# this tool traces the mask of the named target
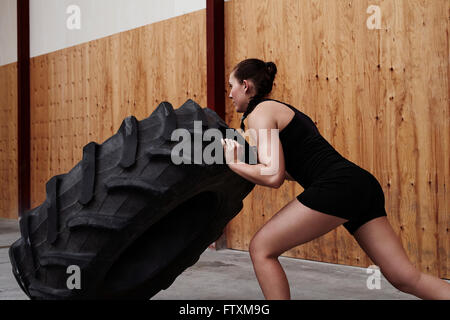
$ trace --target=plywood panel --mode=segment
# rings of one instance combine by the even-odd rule
[[[2,186],[0,193],[0,218],[13,219],[18,219],[18,164],[17,141],[17,62],[0,67],[0,179]]]
[[[101,143],[117,132],[124,118],[133,115],[139,120],[147,118],[161,101],[170,101],[176,109],[190,97],[206,107],[206,11],[202,10],[171,19],[37,57],[31,59],[31,132],[32,139],[31,166],[31,199],[33,207],[41,204],[45,199],[45,185],[52,176],[69,172],[82,158],[82,148],[91,141]]]
[[[276,63],[279,70],[271,97],[291,104],[307,114],[315,121],[323,136],[345,157],[372,173],[379,181],[385,193],[388,218],[414,264],[424,272],[442,277],[450,278],[450,253],[449,228],[450,224],[449,165],[449,60],[448,31],[450,2],[445,0],[428,1],[414,0],[369,1],[289,0],[237,0],[225,3],[226,69],[226,82],[234,65],[246,58],[255,57]],[[245,201],[243,211],[227,227],[228,246],[247,251],[250,240],[257,230],[280,209],[304,190],[295,182],[286,182],[278,191],[263,187],[256,187]],[[325,236],[286,252],[286,256],[365,267],[373,264],[342,226]],[[366,12],[369,5],[378,5],[381,10],[382,22],[380,30],[368,30],[366,23],[370,15]],[[240,115],[236,113],[231,103],[227,100],[227,123],[238,129]]]

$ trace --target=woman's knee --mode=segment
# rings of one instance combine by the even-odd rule
[[[259,237],[258,238],[256,234],[251,240],[249,246],[249,252],[252,259],[253,260],[258,257],[260,253],[261,253]]]
[[[253,261],[261,259],[273,258],[277,258],[280,254],[271,249],[268,241],[262,232],[258,232],[251,240],[249,245],[249,249],[250,255]]]

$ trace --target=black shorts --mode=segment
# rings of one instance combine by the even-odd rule
[[[378,217],[387,216],[385,208],[385,199],[383,190],[376,178],[371,173],[356,165],[352,165],[344,168],[330,168],[300,194],[296,197],[303,205],[319,212],[350,220],[343,224],[349,233],[353,235],[358,228],[367,222]]]

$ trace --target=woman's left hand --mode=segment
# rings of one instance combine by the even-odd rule
[[[236,141],[231,139],[221,139],[222,145],[224,148],[224,153],[226,161],[227,164],[234,163],[236,163],[241,160],[243,156],[244,150],[243,146]]]

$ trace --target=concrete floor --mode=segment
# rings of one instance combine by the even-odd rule
[[[217,251],[208,248],[201,256],[199,261],[193,266],[184,271],[167,290],[162,291],[152,298],[156,300],[263,300],[264,298],[258,284],[248,252],[227,249]],[[337,300],[376,300],[380,299],[395,300],[413,300],[418,298],[399,291],[389,284],[385,278],[381,275],[380,289],[368,289],[367,282],[369,275],[366,268],[351,267],[284,257],[280,257],[280,262],[284,268],[291,287],[291,297],[295,300]],[[19,300],[28,299],[18,285],[12,273],[8,252],[9,245],[20,237],[20,234],[17,221],[0,219],[0,300]]]

